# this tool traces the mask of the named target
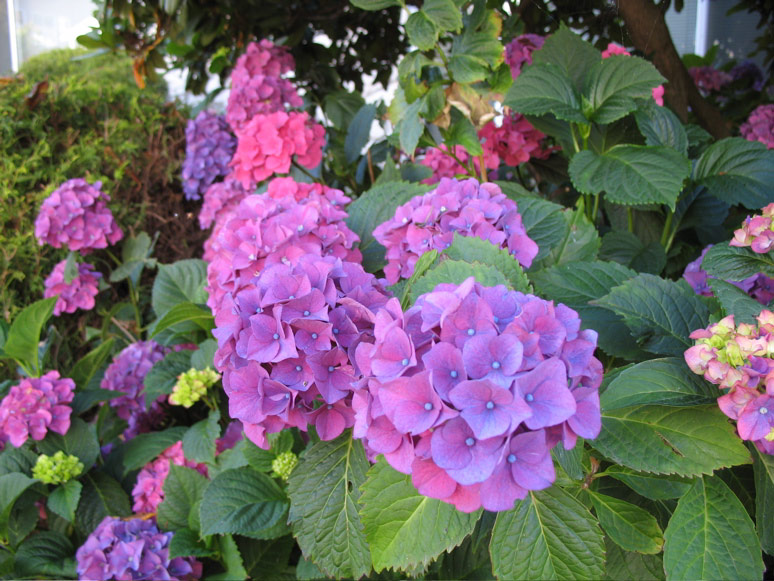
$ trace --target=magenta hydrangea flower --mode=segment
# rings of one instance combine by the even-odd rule
[[[188,121],[186,132],[186,155],[182,166],[183,188],[186,199],[193,200],[199,200],[203,192],[220,177],[228,175],[230,171],[229,165],[236,146],[236,138],[230,131],[228,125],[223,117],[209,111],[201,111],[196,118]]]
[[[159,531],[154,519],[133,518],[127,521],[107,515],[76,552],[77,572],[80,579],[101,580],[121,579],[144,580],[189,580],[200,579],[202,572],[202,565],[192,557],[183,557],[169,558],[169,545],[174,533]]]
[[[106,203],[110,198],[106,193],[101,191],[101,182],[97,182],[93,185],[89,184],[81,177],[67,181],[49,195],[44,201],[35,222],[35,235],[40,245],[49,244],[57,249],[63,246],[72,251],[79,251],[83,256],[95,249],[101,249],[120,241],[123,235]]]
[[[199,216],[199,222],[202,230],[209,228],[222,220],[224,216],[236,208],[241,201],[249,194],[242,186],[241,183],[233,179],[226,179],[225,181],[212,184],[206,191],[204,195],[203,204]]]
[[[386,256],[388,263],[384,270],[387,282],[392,285],[401,278],[409,278],[413,273],[415,263],[424,252],[434,249],[442,251],[451,244],[454,234],[479,237],[509,251],[520,264],[528,269],[538,252],[537,244],[527,236],[516,203],[509,199],[496,184],[490,183],[479,184],[475,179],[461,180],[443,178],[436,189],[423,195],[415,197],[398,208],[393,218],[377,227],[373,234],[375,239],[387,248]]]
[[[156,512],[158,506],[164,499],[163,485],[170,470],[171,464],[192,468],[207,477],[207,464],[202,464],[186,459],[183,452],[181,440],[168,448],[155,459],[144,466],[138,474],[136,483],[132,491],[134,501],[133,508],[134,513],[151,513]]]
[[[365,272],[360,265],[332,256],[321,257],[317,252],[282,262],[267,263],[252,280],[251,286],[225,295],[221,309],[215,314],[216,328],[213,333],[219,341],[214,363],[223,374],[223,386],[229,398],[230,415],[242,422],[246,435],[258,446],[267,447],[265,435],[293,426],[305,431],[312,424],[323,441],[333,439],[355,423],[351,403],[354,385],[363,378],[353,357],[356,346],[372,334],[376,310],[387,304],[388,295],[371,274]]]
[[[312,169],[321,163],[326,130],[321,125],[313,121],[306,112],[278,112],[254,115],[239,132],[237,132],[238,143],[231,165],[234,169],[234,177],[241,182],[245,189],[249,189],[273,175],[288,173],[293,159],[301,166]]]
[[[517,499],[524,498],[529,490],[548,488],[556,478],[549,450],[560,440],[568,450],[574,447],[578,437],[595,438],[602,427],[598,390],[602,377],[602,365],[593,355],[598,334],[591,330],[581,330],[578,314],[565,306],[501,287],[483,287],[471,277],[460,285],[442,284],[423,296],[404,314],[395,298],[376,314],[372,338],[363,338],[355,350],[355,361],[366,378],[352,398],[355,415],[354,436],[363,440],[370,459],[381,453],[396,470],[412,475],[412,482],[421,494],[448,502],[467,513],[482,507],[491,511],[510,510]]]
[[[733,80],[732,76],[726,72],[720,71],[711,66],[703,66],[701,67],[691,67],[688,71],[698,89],[705,95],[713,92],[720,91],[722,88]]]
[[[507,165],[515,167],[527,161],[531,158],[546,159],[558,148],[543,148],[541,142],[547,137],[543,133],[534,128],[521,114],[511,113],[504,115],[502,124],[498,127],[493,121],[486,124],[478,134],[482,139],[482,145],[488,158],[502,159]]]
[[[631,56],[631,53],[624,47],[614,42],[608,44],[606,50],[602,51],[601,55],[603,59],[609,58],[610,56],[617,55]],[[657,105],[664,106],[664,102],[663,98],[665,93],[664,85],[660,85],[652,89],[652,96]]]
[[[764,254],[772,250],[774,243],[774,202],[763,208],[760,214],[753,216],[748,216],[743,223],[741,228],[734,231],[734,237],[728,245],[736,247],[750,247],[753,252]]]
[[[545,41],[544,37],[533,34],[523,34],[510,42],[505,48],[505,62],[509,65],[513,78],[516,79],[520,74],[522,67],[532,63],[532,53],[542,47]]]
[[[238,58],[232,73],[232,83],[240,84],[255,76],[262,75],[274,77],[279,77],[294,70],[296,63],[286,47],[276,45],[267,39],[263,39],[258,42],[252,42],[248,44],[245,53]]]
[[[16,447],[22,446],[30,437],[35,440],[42,440],[49,430],[62,435],[68,431],[70,424],[71,408],[68,404],[73,401],[75,386],[74,380],[67,378],[60,378],[59,372],[52,370],[37,378],[24,378],[18,385],[14,385],[0,403],[0,447],[9,442]]]
[[[743,137],[750,141],[758,141],[765,144],[769,150],[774,148],[774,104],[765,104],[757,107],[740,127],[740,132]]]
[[[741,281],[726,281],[731,284],[738,287],[760,303],[766,305],[770,303],[774,298],[774,280],[761,273],[759,273]],[[683,278],[690,284],[696,294],[704,296],[713,296],[713,292],[709,284],[709,280],[715,278],[708,275],[705,271],[701,269],[701,264],[707,252],[714,245],[709,245],[703,249],[701,254],[698,258],[687,265],[683,274]]]
[[[102,274],[96,271],[90,263],[78,263],[78,275],[69,282],[65,282],[65,269],[67,260],[63,260],[57,264],[52,272],[44,281],[44,298],[59,296],[53,312],[56,317],[63,313],[74,313],[77,309],[90,310],[95,307],[95,298],[99,291],[98,286]]]

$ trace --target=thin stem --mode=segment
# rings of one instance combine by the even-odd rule
[[[595,224],[597,218],[599,206],[599,202],[602,194],[601,193],[596,196],[595,196],[592,213],[592,223]]]
[[[668,210],[667,217],[662,234],[660,242],[663,247],[667,250],[667,244],[670,238],[672,224],[674,213],[670,210]]]
[[[127,330],[121,322],[114,317],[111,317],[111,322],[123,332],[127,337],[131,343],[135,343],[139,340]]]
[[[627,227],[629,232],[633,234],[634,228],[633,212],[631,207],[626,207],[627,213]]]
[[[484,183],[488,181],[486,172],[485,157],[483,153],[479,157],[480,183]]]
[[[142,322],[140,310],[139,305],[139,298],[137,290],[130,277],[128,279],[130,299],[133,307],[135,318],[135,323],[138,333],[140,333],[142,329]]]

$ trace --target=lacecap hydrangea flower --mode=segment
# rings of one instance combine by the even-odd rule
[[[192,557],[169,558],[169,545],[174,533],[170,532],[161,532],[153,519],[135,518],[128,520],[107,516],[89,536],[85,542],[76,552],[77,572],[80,579],[99,580],[123,579],[142,580],[189,580],[200,579],[202,572],[202,565]]]
[[[774,104],[765,104],[757,107],[740,127],[740,132],[743,137],[749,141],[758,141],[765,144],[769,150],[774,148]]]
[[[395,469],[411,475],[413,484],[421,494],[453,504],[461,511],[471,512],[481,507],[493,511],[508,510],[531,490],[546,489],[556,478],[550,450],[560,440],[566,449],[574,448],[578,437],[595,438],[601,429],[598,389],[602,379],[603,367],[593,355],[598,335],[593,330],[580,330],[581,322],[575,310],[500,286],[484,287],[470,278],[460,285],[442,284],[420,298],[405,314],[395,298],[376,314],[372,342],[363,340],[356,350],[356,363],[368,379],[367,386],[356,391],[352,400],[355,413],[354,436],[363,440],[370,459],[381,453]]]
[[[209,367],[201,371],[193,368],[179,375],[168,400],[171,405],[179,405],[187,408],[191,407],[205,395],[209,387],[215,384],[220,378],[219,374]]]
[[[136,483],[132,490],[133,504],[133,512],[138,513],[151,513],[156,512],[158,506],[164,499],[163,485],[169,473],[171,464],[188,467],[196,470],[204,476],[208,475],[207,466],[185,458],[181,440],[161,453],[159,457],[145,465],[138,474]]]
[[[509,65],[513,78],[516,79],[520,74],[522,67],[532,63],[532,53],[542,47],[545,41],[544,37],[533,34],[524,34],[510,41],[505,48],[505,62]]]
[[[40,245],[48,244],[56,248],[65,247],[72,251],[79,251],[83,256],[95,249],[102,249],[119,241],[123,235],[106,203],[111,198],[101,190],[101,181],[91,185],[81,178],[75,178],[67,181],[54,191],[44,201],[35,222],[35,235]]]
[[[236,140],[224,118],[210,111],[200,111],[195,119],[188,120],[186,131],[186,154],[182,166],[183,188],[186,199],[193,200],[199,200],[203,192],[220,177],[228,175],[230,171],[229,165],[236,146]]]
[[[68,455],[61,450],[56,452],[52,457],[44,454],[39,456],[32,470],[32,477],[38,479],[47,484],[59,484],[64,483],[76,477],[82,473],[84,467],[82,462],[75,455]]]
[[[74,313],[77,309],[90,310],[95,307],[95,298],[99,291],[99,281],[102,276],[90,263],[78,263],[78,274],[68,284],[65,280],[65,271],[67,260],[63,260],[56,265],[51,273],[44,281],[44,298],[59,297],[55,304],[53,313],[56,317],[63,313]]]
[[[66,433],[70,426],[70,418],[72,410],[70,406],[74,396],[75,384],[73,380],[68,378],[61,378],[58,371],[52,370],[37,378],[25,378],[17,385],[11,387],[9,392],[0,403],[0,445],[9,442],[16,447],[22,446],[30,437],[38,441],[43,439],[49,430],[62,435]]]
[[[761,210],[761,214],[746,218],[741,228],[736,230],[733,238],[729,243],[730,246],[739,247],[750,247],[753,252],[764,254],[770,252],[774,244],[774,203],[768,205]]]
[[[750,296],[762,304],[767,305],[774,299],[774,280],[768,277],[762,273],[758,273],[741,281],[726,281],[746,292]],[[713,296],[712,290],[709,284],[709,280],[715,278],[708,275],[705,271],[701,269],[701,264],[707,252],[714,245],[709,245],[704,249],[699,257],[687,265],[683,274],[683,278],[688,282],[693,289],[695,293],[704,296]]]
[[[604,60],[614,55],[620,55],[631,56],[631,53],[624,47],[616,43],[609,43],[606,50],[602,51],[601,55]],[[657,105],[664,106],[664,101],[663,99],[665,91],[663,84],[652,89],[652,96]]]
[[[476,236],[506,250],[527,269],[538,252],[537,244],[529,238],[522,223],[517,204],[508,198],[495,183],[480,184],[475,179],[461,180],[442,178],[436,189],[411,199],[397,209],[393,218],[377,227],[373,233],[375,239],[387,249],[386,256],[388,263],[384,270],[387,282],[392,285],[401,278],[409,278],[419,257],[427,251],[434,249],[442,251],[451,244],[455,233],[464,236]]]

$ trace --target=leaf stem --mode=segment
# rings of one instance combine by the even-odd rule
[[[633,233],[634,229],[633,211],[631,207],[627,207],[626,209],[627,213],[627,226],[628,232]]]
[[[671,210],[668,210],[667,215],[666,222],[665,222],[660,241],[666,252],[668,249],[668,244],[670,240],[670,236],[674,214]]]

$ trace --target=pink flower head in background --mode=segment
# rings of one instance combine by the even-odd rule
[[[232,83],[240,84],[258,75],[263,75],[275,77],[279,77],[294,70],[295,66],[294,59],[286,47],[276,45],[267,39],[262,39],[261,41],[249,43],[244,54],[239,57],[232,72]]]
[[[442,284],[418,299],[414,307],[403,313],[395,298],[376,314],[373,340],[363,339],[355,351],[356,362],[369,381],[354,394],[355,425],[354,436],[363,440],[370,459],[381,453],[396,470],[412,475],[412,482],[421,494],[453,504],[461,511],[472,512],[482,506],[489,511],[510,510],[517,499],[524,498],[529,490],[545,489],[556,479],[550,451],[560,440],[566,449],[574,448],[578,437],[595,438],[601,429],[598,389],[602,379],[602,365],[593,355],[598,334],[591,330],[581,331],[577,313],[570,308],[499,286],[485,288],[471,277],[460,285]]]
[[[609,43],[606,50],[602,51],[601,55],[603,59],[609,58],[610,56],[617,55],[631,56],[631,53],[624,47],[616,43]],[[663,84],[651,89],[652,97],[658,106],[664,106],[664,101],[663,99],[665,91]]]
[[[757,107],[740,127],[740,132],[743,137],[749,141],[758,141],[766,145],[768,149],[774,149],[774,104],[765,104]]]
[[[38,378],[25,378],[17,385],[11,387],[9,392],[0,403],[0,444],[10,441],[13,446],[21,447],[30,437],[35,440],[42,440],[49,430],[64,435],[70,427],[71,408],[69,405],[74,396],[75,384],[73,380],[68,378],[60,378],[58,371],[50,371]]]
[[[547,159],[554,149],[542,147],[541,141],[546,138],[545,134],[534,128],[521,114],[511,113],[505,113],[502,124],[499,128],[493,121],[486,124],[479,133],[484,151],[488,158],[500,159],[510,166],[515,167],[530,160],[530,158]]]
[[[522,67],[532,63],[532,53],[542,47],[545,41],[544,37],[533,34],[523,34],[510,42],[505,48],[505,61],[511,69],[512,77],[515,79],[520,75]]]
[[[768,205],[761,210],[761,214],[753,216],[748,216],[743,223],[742,227],[734,232],[734,238],[730,241],[729,245],[735,247],[750,247],[753,252],[764,254],[770,252],[774,244],[774,203]]]
[[[90,310],[95,307],[95,298],[99,291],[98,285],[102,274],[96,271],[92,265],[87,263],[78,263],[78,275],[69,282],[65,282],[65,268],[68,260],[63,260],[57,264],[52,272],[44,281],[44,298],[59,296],[53,312],[56,317],[63,313],[74,313],[77,309]]]
[[[242,186],[241,183],[233,179],[226,179],[225,181],[212,184],[206,191],[204,195],[203,204],[199,216],[199,221],[201,229],[206,229],[218,223],[224,216],[237,207],[240,202],[249,194]]]
[[[480,184],[475,179],[461,180],[442,178],[436,189],[412,199],[398,208],[393,218],[377,227],[373,233],[376,240],[387,248],[386,256],[388,263],[384,270],[387,282],[392,285],[401,278],[408,278],[413,274],[415,263],[424,252],[433,249],[441,251],[451,245],[455,233],[464,236],[474,236],[486,240],[499,247],[506,249],[527,269],[538,252],[538,246],[526,234],[516,203],[510,200],[495,183]]]
[[[171,464],[188,467],[196,470],[203,475],[207,476],[207,464],[202,464],[186,459],[183,452],[181,440],[168,448],[155,459],[144,466],[138,474],[136,483],[132,491],[132,495],[134,503],[132,508],[135,513],[154,513],[164,498],[163,486],[166,478],[169,473]]]
[[[236,138],[230,131],[228,125],[223,117],[209,111],[201,111],[196,118],[188,121],[186,132],[186,154],[182,167],[183,187],[186,199],[193,200],[199,200],[203,192],[217,179],[230,173],[229,165],[236,146]]]
[[[733,80],[730,74],[718,70],[711,66],[704,66],[702,67],[693,67],[689,68],[689,73],[698,89],[705,95],[718,91]]]
[[[95,249],[101,249],[120,241],[123,235],[106,203],[110,199],[108,195],[100,190],[101,182],[90,185],[82,177],[67,181],[54,191],[44,201],[35,222],[35,235],[40,245],[49,244],[55,248],[65,247],[72,251],[80,251],[84,256]]]

